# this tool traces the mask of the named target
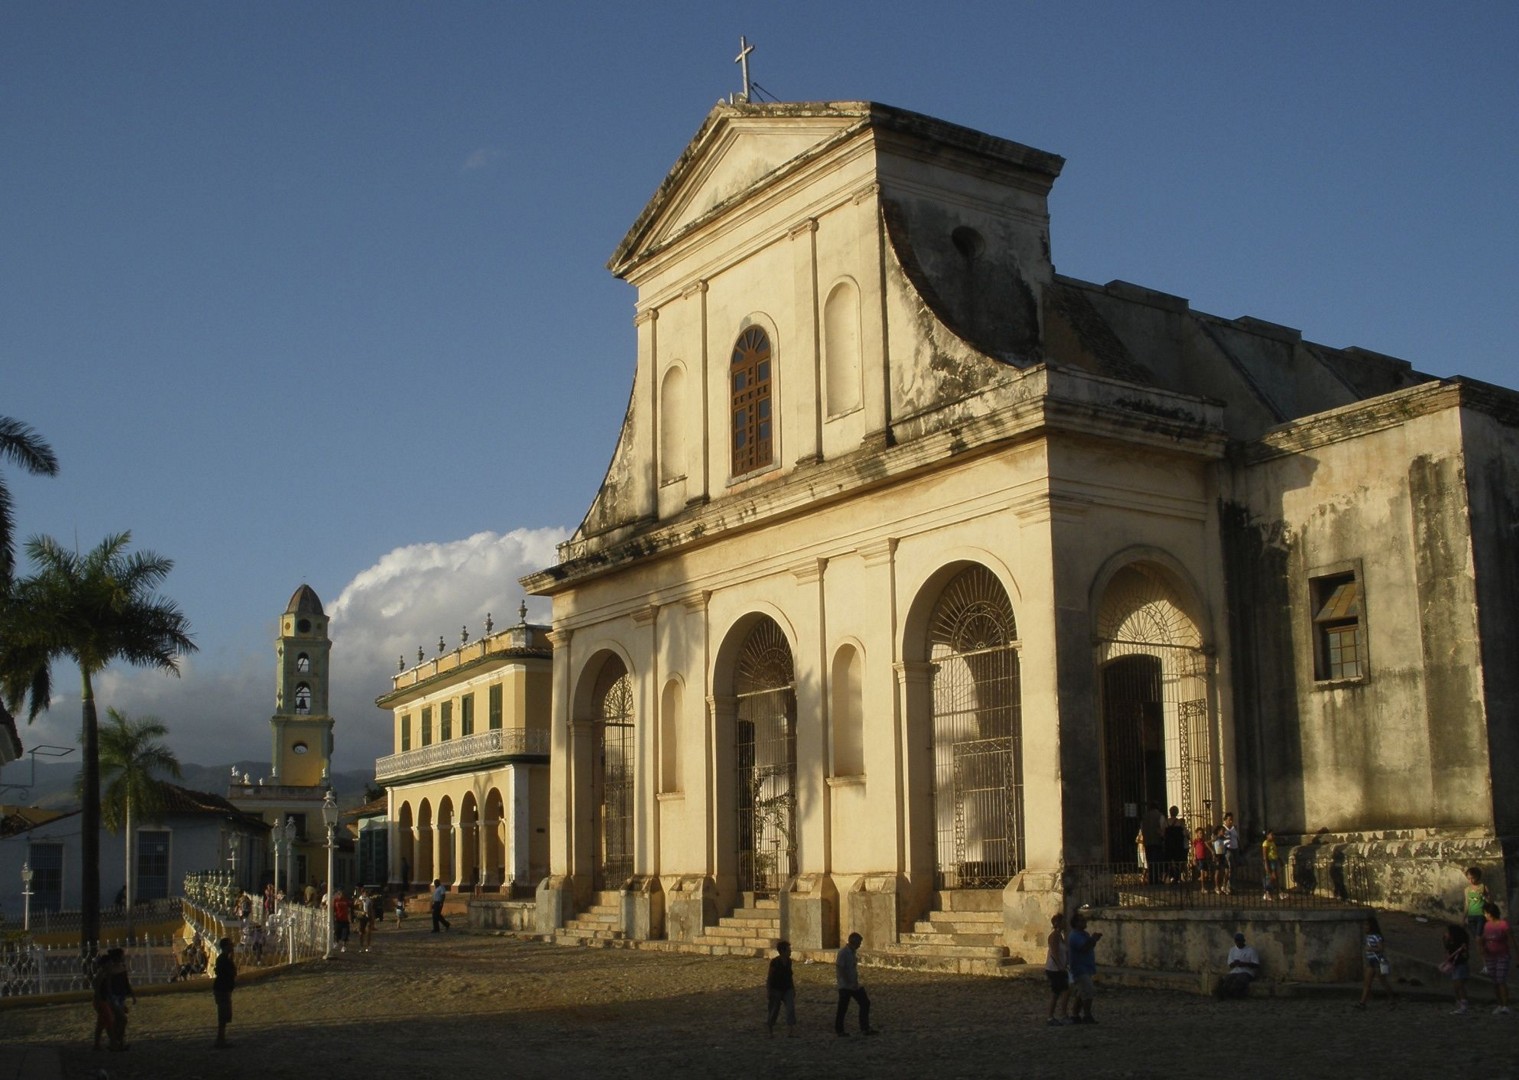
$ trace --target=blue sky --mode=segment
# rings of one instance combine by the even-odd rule
[[[1053,256],[1060,272],[1099,282],[1120,278],[1187,297],[1198,310],[1288,323],[1313,340],[1394,353],[1424,370],[1513,385],[1519,188],[1519,7],[1511,3],[834,3],[830,5],[397,3],[13,3],[0,7],[0,412],[33,424],[57,450],[63,473],[51,481],[9,474],[23,537],[42,532],[87,548],[117,529],[177,562],[166,589],[186,610],[201,650],[179,679],[114,670],[101,688],[103,703],[165,719],[182,760],[206,764],[268,755],[275,621],[296,586],[309,581],[333,613],[338,767],[359,769],[388,748],[388,726],[373,705],[402,651],[516,617],[518,573],[544,565],[589,504],[613,447],[633,372],[632,291],[603,265],[714,102],[739,88],[738,38],[748,35],[754,80],[780,100],[875,99],[1030,144],[1068,159],[1051,198]],[[78,721],[72,676],[59,673],[64,696],[24,741],[73,742]]]

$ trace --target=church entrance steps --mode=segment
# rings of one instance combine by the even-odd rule
[[[716,926],[708,927],[692,943],[724,954],[766,956],[780,937],[780,913],[778,901],[768,898],[756,898],[749,894],[744,895],[745,906],[736,907],[731,915],[721,918]]]
[[[555,941],[568,944],[598,944],[622,939],[620,894],[614,890],[597,892],[591,906],[566,922],[565,926],[554,934]]]
[[[879,950],[879,954],[893,966],[936,967],[941,970],[977,970],[1022,962],[1012,958],[1005,946],[1001,890],[945,890],[934,894],[933,901],[935,907],[908,932],[901,934],[897,943]]]

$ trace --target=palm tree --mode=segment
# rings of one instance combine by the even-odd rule
[[[0,416],[0,460],[13,462],[32,474],[52,476],[57,473],[58,463],[50,447],[27,425],[10,417]],[[8,593],[14,574],[14,515],[12,498],[4,477],[0,473],[0,603]],[[0,700],[0,764],[21,754],[21,745],[16,735],[14,721]]]
[[[101,779],[106,785],[102,797],[102,822],[111,832],[125,831],[125,864],[126,926],[128,938],[132,938],[135,929],[133,915],[135,848],[133,828],[134,812],[147,820],[159,820],[165,806],[165,785],[158,775],[163,774],[176,778],[181,777],[181,767],[173,751],[158,741],[167,734],[167,727],[155,717],[131,719],[114,708],[108,708],[108,723],[100,730],[99,747]]]
[[[36,571],[31,577],[15,582],[0,614],[0,690],[10,709],[18,713],[29,698],[28,721],[49,707],[52,687],[51,668],[54,661],[70,660],[80,673],[82,717],[81,898],[81,947],[89,955],[99,937],[99,830],[101,822],[99,740],[93,678],[115,660],[178,674],[178,658],[195,650],[187,621],[173,601],[153,594],[172,568],[172,561],[149,552],[127,553],[130,532],[109,536],[84,556],[66,550],[47,536],[30,539],[26,551]]]
[[[58,463],[51,448],[27,425],[10,417],[0,416],[0,461],[9,461],[36,475],[57,475]],[[13,505],[8,486],[0,474],[0,591],[4,590],[12,580],[14,569],[14,549],[13,538],[14,524]]]

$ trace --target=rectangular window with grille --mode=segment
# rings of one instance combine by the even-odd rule
[[[425,747],[431,744],[432,740],[432,710],[430,706],[421,708],[421,734],[420,745]]]
[[[452,738],[453,701],[444,701],[440,707],[440,741],[446,741]]]
[[[498,683],[489,687],[489,730],[501,730],[503,723],[503,690],[502,685]]]
[[[170,855],[170,833],[166,830],[140,830],[137,835],[137,876],[135,884],[137,902],[165,898],[169,896]]]
[[[64,846],[60,843],[43,843],[33,842],[28,847],[28,861],[33,872],[31,905],[33,910],[54,912],[63,910],[63,886]]]
[[[462,696],[460,700],[460,730],[461,736],[471,736],[474,732],[474,695],[470,693]]]
[[[1320,681],[1364,680],[1368,675],[1367,632],[1362,584],[1356,572],[1350,571],[1315,578],[1310,581],[1315,655],[1315,678]]]

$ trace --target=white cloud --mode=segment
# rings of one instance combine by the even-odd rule
[[[374,758],[391,752],[389,717],[374,705],[374,699],[388,690],[400,657],[411,667],[420,645],[429,657],[436,655],[440,635],[450,650],[459,644],[461,626],[468,626],[472,641],[483,634],[487,612],[498,628],[517,622],[518,604],[527,599],[529,621],[548,622],[548,600],[524,597],[517,578],[556,562],[555,546],[569,535],[562,527],[478,533],[464,540],[412,545],[394,550],[355,577],[326,609],[331,619],[333,677],[331,706],[336,722],[335,736],[337,768],[347,769],[371,765]]]
[[[335,769],[370,770],[376,757],[391,753],[389,718],[374,705],[374,699],[388,690],[399,656],[414,664],[419,644],[435,656],[440,634],[450,650],[458,644],[461,625],[468,625],[472,641],[483,634],[487,611],[498,628],[517,622],[518,603],[527,598],[529,621],[548,622],[549,601],[524,597],[517,578],[556,562],[555,546],[569,535],[562,527],[479,533],[463,540],[398,547],[355,576],[327,607],[333,641],[330,709],[335,719]],[[180,677],[114,664],[93,681],[102,721],[109,706],[134,717],[157,716],[169,729],[167,741],[183,764],[222,765],[238,760],[268,761],[270,753],[269,719],[276,701],[273,638],[265,649],[218,668],[199,653],[182,659]],[[77,671],[61,663],[55,667],[52,708],[31,725],[17,718],[24,748],[46,744],[77,747],[80,721]],[[256,618],[277,615],[282,596]]]
[[[502,152],[492,147],[486,146],[475,149],[468,154],[461,168],[461,172],[474,171],[485,168],[503,156]]]

